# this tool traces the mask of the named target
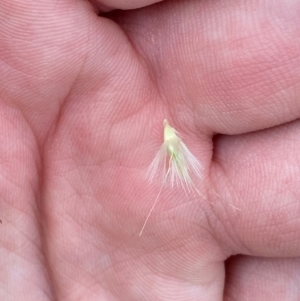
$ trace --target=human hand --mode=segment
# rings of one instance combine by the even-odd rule
[[[0,191],[1,283],[0,300],[211,300],[297,300],[299,296],[300,239],[299,136],[300,25],[299,20],[300,5],[296,0],[277,3],[254,1],[169,1],[137,10],[112,12],[99,17],[96,13],[113,8],[129,9],[148,5],[151,1],[118,1],[94,2],[93,6],[85,1],[16,1],[2,0],[0,7],[0,24],[1,174]],[[184,191],[166,186],[142,236],[138,234],[160,187],[159,182],[150,184],[143,176],[162,142],[162,121],[166,117],[184,137],[184,141],[204,167],[204,181],[195,183],[206,198],[185,195]]]

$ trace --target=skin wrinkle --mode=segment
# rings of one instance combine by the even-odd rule
[[[148,63],[148,61],[139,50],[134,42],[131,38],[130,32],[123,31],[132,49],[136,56],[136,58],[139,62],[142,67],[145,74],[147,74],[149,79],[150,79],[159,95],[158,99],[163,99],[162,95],[164,95],[160,93],[157,77],[153,73],[153,69],[151,64]],[[111,17],[110,16],[114,17],[114,19],[118,18],[118,12],[113,12],[112,14],[108,14],[107,17]],[[139,29],[143,25],[139,23],[135,24],[131,21],[130,24],[132,26],[139,26]],[[122,24],[123,28],[125,26],[126,28],[126,24]],[[121,26],[120,29],[122,30]],[[147,34],[149,34],[148,31]]]
[[[115,20],[126,35],[127,38],[135,52],[138,59],[144,67],[144,71],[146,71],[150,80],[156,88],[156,92],[158,93],[158,97],[155,99],[159,99],[163,103],[167,103],[165,95],[162,91],[159,79],[161,77],[160,72],[153,69],[154,66],[159,67],[159,62],[157,59],[157,64],[150,64],[151,60],[148,59],[148,54],[142,50],[136,42],[136,39],[133,38],[135,32],[134,27],[141,29],[145,28],[144,36],[147,36],[147,39],[145,39],[145,45],[155,45],[155,41],[157,38],[157,32],[154,34],[152,34],[148,27],[143,27],[141,22],[134,23],[133,19],[127,19],[124,23],[124,21],[118,12],[114,12],[108,15],[108,16],[113,18]],[[160,47],[156,47],[156,51],[159,51]]]
[[[227,250],[229,247],[224,241],[222,242],[221,236],[216,233],[214,233],[214,235],[216,238],[216,240],[221,247],[222,243],[226,246]],[[226,171],[226,168],[225,170],[219,160],[217,163],[214,159],[214,154],[212,157],[212,162],[214,162],[214,166],[216,164],[221,167],[223,173],[227,172]],[[215,229],[215,227],[214,223],[211,222],[209,218],[207,218],[208,224],[210,225],[211,229]],[[229,233],[226,227],[225,228],[225,224],[221,224],[224,226],[221,228],[225,229],[226,232]],[[218,216],[217,212],[213,210],[213,211],[215,214],[217,220],[218,218]],[[230,181],[230,177],[227,176],[228,181],[229,181]],[[227,181],[227,186],[228,184],[228,182]],[[216,188],[215,190],[217,191]],[[213,207],[211,208],[213,209]],[[215,150],[215,147],[214,148]]]
[[[259,278],[263,278],[265,280],[274,280],[274,281],[278,279],[277,275],[275,280],[274,275],[277,274],[278,276],[278,272],[283,271],[282,276],[285,277],[285,271],[288,269],[282,269],[282,263],[289,263],[290,261],[291,260],[280,259],[279,264],[274,264],[274,260],[270,259],[257,258],[257,261],[255,265],[254,264],[252,269],[250,264],[254,260],[249,258],[245,257],[244,258],[246,259],[246,263],[244,266],[244,270],[242,276],[243,278],[247,277],[249,283],[253,283],[251,279],[255,279],[254,280],[254,285],[256,285],[258,290],[262,287],[259,285],[261,282]],[[273,273],[267,274],[266,274],[262,268],[263,267],[264,267],[270,270],[270,267],[272,272]],[[289,275],[293,270],[290,265],[290,266],[285,266],[289,269]],[[278,290],[280,287],[279,288],[278,285],[274,288],[278,295]],[[264,281],[265,285],[263,286],[266,287],[270,281]],[[262,293],[264,293],[266,299],[266,295],[263,290]],[[280,300],[283,298],[278,298],[280,299],[276,299],[276,300]],[[284,289],[284,286],[281,286],[282,289]],[[232,274],[234,280],[234,273],[233,275]],[[240,257],[240,259],[242,258],[244,257]],[[235,279],[238,280],[239,283],[239,279]]]

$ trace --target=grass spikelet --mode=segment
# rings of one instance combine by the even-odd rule
[[[172,127],[170,125],[166,119],[163,121],[164,129],[164,141],[159,151],[150,165],[147,174],[151,182],[158,174],[162,180],[162,184],[158,194],[152,206],[139,234],[140,237],[158,200],[166,181],[169,180],[173,188],[175,185],[182,188],[185,192],[187,194],[194,190],[201,196],[205,198],[199,191],[194,184],[190,175],[202,180],[203,178],[201,165],[198,161],[185,145],[179,136],[178,132]]]

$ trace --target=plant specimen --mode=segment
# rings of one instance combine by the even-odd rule
[[[164,128],[164,141],[159,151],[150,165],[147,174],[151,181],[159,174],[162,176],[162,184],[158,194],[147,216],[139,235],[140,237],[158,200],[164,186],[168,179],[170,181],[172,188],[175,185],[182,187],[186,194],[194,190],[201,196],[205,198],[196,187],[191,177],[193,175],[199,179],[203,179],[201,164],[199,162],[189,150],[180,137],[178,132],[174,128],[170,126],[169,122],[165,119],[163,122]]]

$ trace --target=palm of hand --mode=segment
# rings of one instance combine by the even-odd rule
[[[276,271],[281,286],[271,279],[265,285],[275,294],[268,299],[282,298],[292,283],[281,275],[297,273],[299,259],[264,259],[253,256],[282,257],[299,257],[299,188],[298,121],[300,108],[297,101],[299,76],[299,24],[297,12],[299,4],[287,8],[275,7],[265,8],[272,18],[253,4],[251,15],[242,4],[228,3],[221,8],[217,2],[172,2],[135,11],[110,14],[111,20],[97,16],[88,3],[43,3],[39,8],[5,3],[0,10],[8,19],[0,36],[1,112],[1,237],[2,283],[1,300],[77,300],[222,300],[225,279],[224,260],[234,254],[246,254],[254,257],[239,257],[228,262],[224,299],[237,298],[242,301],[250,291],[253,300],[264,300],[264,292],[257,288],[259,281]],[[205,182],[197,184],[213,205],[198,197],[186,197],[183,192],[166,187],[142,237],[137,236],[159,187],[158,182],[151,185],[142,176],[161,142],[162,120],[166,117],[173,120],[179,131],[185,132],[188,145],[204,166]],[[221,135],[212,142],[214,133],[238,136]],[[242,210],[236,211],[228,204],[233,204]],[[219,199],[212,191],[220,193]]]

